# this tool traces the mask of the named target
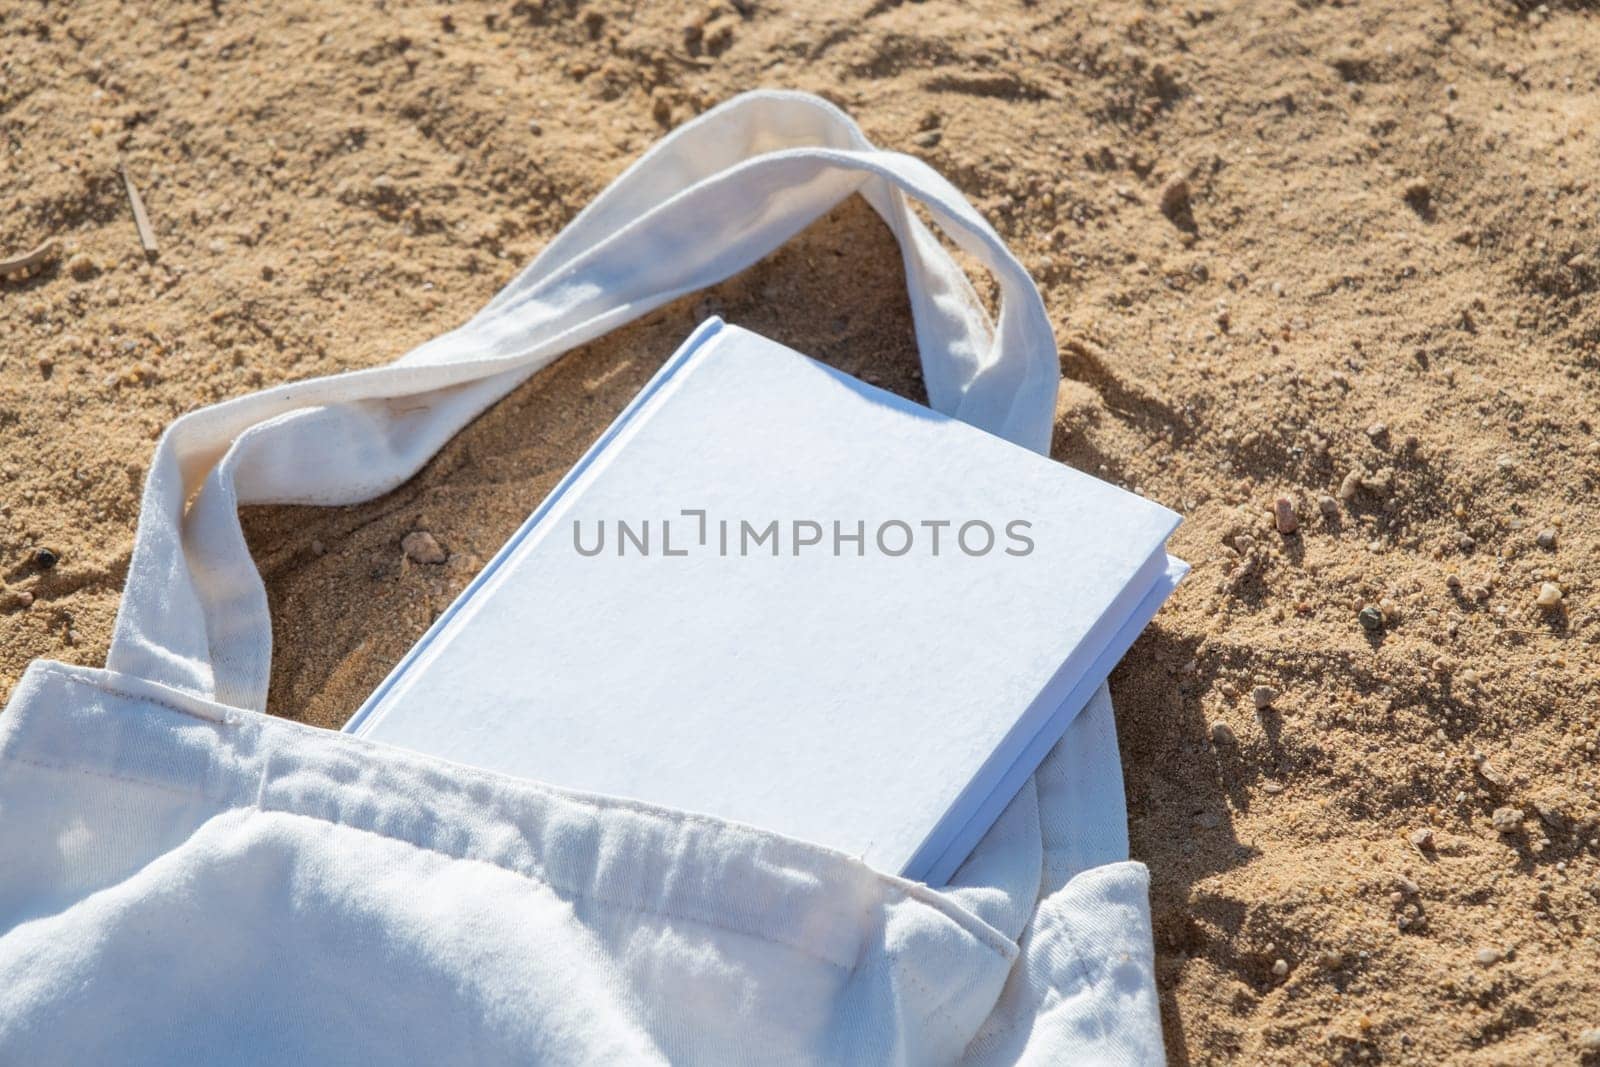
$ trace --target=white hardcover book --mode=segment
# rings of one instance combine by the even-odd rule
[[[1179,517],[1160,506],[713,318],[690,338],[400,664],[345,728],[370,738],[548,784],[733,819],[861,857],[876,867],[937,885],[946,882],[1188,570],[1164,550]]]

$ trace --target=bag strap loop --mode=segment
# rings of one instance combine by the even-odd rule
[[[901,246],[925,380],[931,406],[1038,451],[1048,450],[1059,371],[1051,327],[1035,284],[999,237],[952,185],[916,158],[876,149],[844,113],[814,96],[760,91],[735,98],[666,136],[611,185],[473,319],[385,366],[279,386],[189,413],[172,423],[158,445],[144,492],[139,526],[106,666],[239,708],[264,710],[270,669],[271,625],[265,589],[248,551],[236,510],[245,503],[351,504],[385,493],[411,476],[459,429],[525,379],[563,354],[681,295],[715,284],[758,261],[851,194],[860,193],[885,220]],[[962,270],[906,204],[915,197],[950,239],[994,274],[1002,290],[998,323],[991,323]]]

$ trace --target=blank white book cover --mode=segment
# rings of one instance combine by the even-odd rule
[[[687,342],[346,726],[373,739],[562,787],[725,817],[856,855],[879,868],[936,883],[945,881],[1100,683],[1187,568],[1164,552],[1179,517],[1151,502],[829,368],[754,334],[711,319]]]

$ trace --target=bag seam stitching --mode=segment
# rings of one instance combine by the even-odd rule
[[[563,884],[555,880],[484,858],[458,855],[445,850],[422,844],[375,829],[332,820],[321,816],[279,808],[255,807],[242,810],[264,815],[279,815],[308,820],[329,826],[359,832],[458,862],[481,864],[545,887],[556,893],[599,904],[617,911],[647,914],[669,920],[688,922],[767,943],[832,967],[847,975],[854,973],[855,967],[829,958],[802,945],[789,942],[758,931],[741,929],[711,920],[667,909],[623,901],[613,897]]]
[[[11,754],[5,761],[71,775],[80,775],[144,787],[193,800],[208,800],[204,790],[187,789],[143,778],[47,761]]]
[[[48,665],[41,665],[35,668],[41,675],[134,700],[150,703],[212,726],[233,725],[224,717],[213,718],[156,696],[117,688],[84,678]]]

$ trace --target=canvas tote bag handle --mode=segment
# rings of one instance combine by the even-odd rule
[[[758,261],[851,194],[860,192],[884,219],[901,245],[924,375],[931,406],[1038,451],[1048,450],[1059,371],[1053,336],[1041,297],[1025,269],[957,190],[917,158],[875,149],[845,113],[813,96],[760,91],[733,99],[666,136],[608,188],[474,319],[385,366],[275,387],[187,414],[168,427],[154,455],[107,667],[242,709],[264,710],[270,669],[271,625],[265,589],[244,540],[236,509],[242,504],[352,504],[385,493],[408,479],[460,428],[526,378],[564,353],[685,293],[713,285]],[[906,204],[906,193],[916,198],[951,240],[993,272],[1002,291],[998,322],[992,324],[959,266]]]

